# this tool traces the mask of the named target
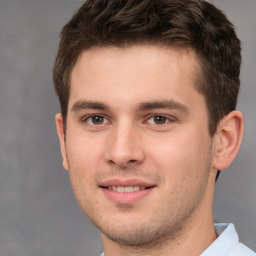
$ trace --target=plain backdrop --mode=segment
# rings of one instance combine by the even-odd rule
[[[70,188],[68,174],[62,167],[54,120],[54,115],[59,109],[57,98],[54,93],[51,74],[61,28],[83,2],[79,0],[0,0],[0,256],[98,256],[103,249],[98,231],[91,225],[78,206]],[[235,25],[238,34],[242,42],[243,53],[243,60],[241,78],[242,84],[238,107],[245,115],[245,135],[242,147],[237,158],[230,168],[222,172],[216,187],[214,206],[214,219],[219,222],[234,222],[241,240],[256,251],[256,174],[255,170],[256,146],[256,85],[256,0],[213,0],[215,4],[224,11]]]

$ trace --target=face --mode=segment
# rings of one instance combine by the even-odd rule
[[[63,165],[69,172],[74,193],[81,207],[88,217],[101,231],[106,239],[131,245],[142,244],[173,234],[194,218],[210,212],[209,193],[209,186],[212,168],[213,150],[214,146],[208,130],[207,110],[204,97],[195,90],[197,64],[193,50],[177,49],[169,47],[144,45],[121,48],[110,47],[85,51],[78,60],[71,74],[71,89],[68,110],[66,135],[63,134],[61,117],[57,115],[57,122],[62,149]]]

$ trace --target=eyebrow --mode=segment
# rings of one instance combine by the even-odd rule
[[[180,111],[186,113],[189,111],[189,107],[178,102],[174,100],[165,100],[163,101],[156,101],[140,103],[138,107],[139,112],[140,111],[144,111],[156,109],[160,108],[165,109],[175,109]]]
[[[144,102],[140,103],[135,109],[137,110],[135,111],[146,111],[156,109],[175,109],[180,111],[186,113],[190,110],[189,109],[188,107],[174,100],[159,100],[161,101],[156,101]],[[71,110],[73,112],[77,112],[77,111],[90,109],[97,110],[107,110],[111,109],[105,104],[100,102],[83,100],[78,100],[80,101],[75,102],[72,107]]]
[[[102,103],[93,101],[80,100],[76,102],[75,102],[72,107],[71,110],[72,112],[76,112],[80,110],[92,109],[97,110],[108,110],[109,108],[108,106]]]

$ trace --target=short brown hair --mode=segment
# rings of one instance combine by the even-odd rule
[[[220,120],[231,111],[235,109],[239,90],[240,82],[241,47],[232,24],[222,12],[211,4],[205,1],[197,0],[95,0],[87,0],[62,29],[59,47],[53,71],[53,78],[56,91],[60,101],[61,109],[65,124],[66,120],[70,89],[70,75],[77,60],[83,51],[95,47],[115,46],[120,47],[143,43],[156,44],[184,47],[189,47],[195,50],[200,66],[200,75],[195,88],[204,95],[208,109],[209,119],[209,133],[213,135]]]

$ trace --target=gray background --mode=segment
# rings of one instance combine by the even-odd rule
[[[62,169],[58,143],[55,129],[54,116],[58,109],[58,103],[52,88],[51,71],[57,47],[59,32],[62,26],[80,5],[81,0],[0,0],[0,255],[11,256],[57,256],[100,255],[102,247],[99,234],[84,216],[73,196],[70,186],[67,172]],[[212,2],[225,11],[237,28],[237,32],[243,43],[242,85],[238,108],[245,113],[245,138],[239,155],[231,167],[223,172],[216,186],[216,194],[214,206],[214,218],[220,222],[234,222],[243,242],[256,250],[256,174],[255,170],[256,144],[256,119],[255,108],[256,88],[255,84],[256,78],[256,0],[217,0]]]

